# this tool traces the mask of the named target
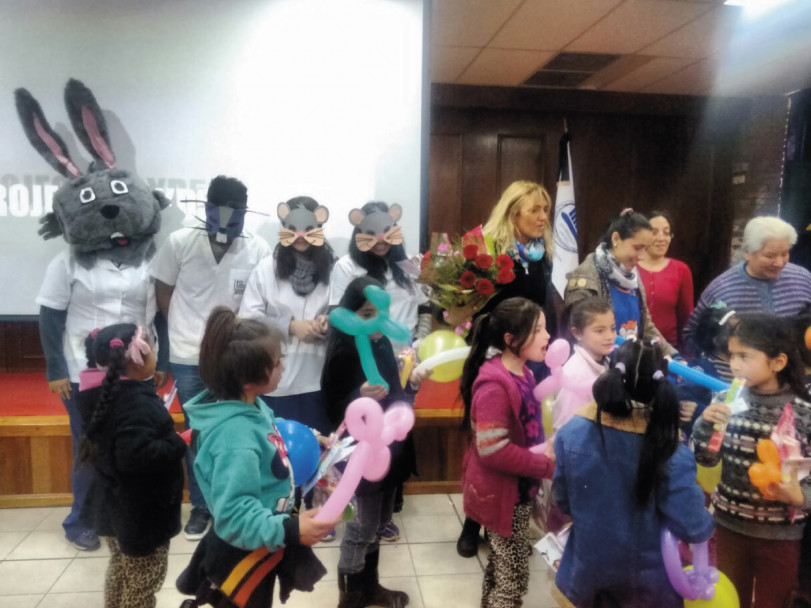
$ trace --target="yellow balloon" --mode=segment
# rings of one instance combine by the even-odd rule
[[[437,330],[426,336],[422,341],[418,350],[420,360],[424,361],[430,357],[453,349],[467,346],[464,338],[449,330]],[[457,379],[461,376],[465,360],[460,359],[435,366],[430,379],[437,382],[449,382]]]
[[[706,493],[711,494],[715,490],[716,486],[720,483],[722,470],[722,464],[720,461],[718,464],[712,467],[705,467],[701,465],[697,465],[697,482]]]
[[[684,604],[685,608],[740,608],[740,603],[738,595],[734,586],[728,578],[724,574],[719,572],[720,580],[715,585],[715,594],[712,600],[698,600],[692,601],[685,599]]]
[[[546,397],[541,404],[542,416],[542,422],[546,440],[549,440],[554,432],[553,421],[552,404],[555,398],[551,395]]]

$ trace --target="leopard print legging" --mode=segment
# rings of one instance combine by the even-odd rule
[[[106,608],[153,608],[157,605],[155,595],[160,589],[167,574],[169,542],[161,545],[150,555],[137,557],[126,555],[122,552],[116,538],[106,537],[111,556],[106,575],[104,600]]]
[[[491,529],[487,529],[491,551],[485,571],[482,588],[481,608],[518,608],[522,606],[522,596],[528,592],[530,546],[528,541],[529,521],[531,514],[531,502],[515,504],[512,526],[512,537],[506,538]]]

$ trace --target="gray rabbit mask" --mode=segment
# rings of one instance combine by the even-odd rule
[[[153,255],[155,248],[153,237],[159,230],[161,221],[160,211],[171,203],[160,191],[152,191],[140,177],[129,171],[116,168],[105,120],[97,103],[90,90],[77,80],[70,79],[65,90],[65,101],[74,131],[94,158],[86,174],[82,174],[70,158],[63,140],[49,125],[39,104],[26,89],[18,89],[15,94],[18,113],[29,141],[50,165],[69,180],[54,193],[53,211],[41,219],[40,235],[47,239],[62,235],[70,245],[80,264],[89,268],[97,257],[108,259],[116,263],[136,266]]]

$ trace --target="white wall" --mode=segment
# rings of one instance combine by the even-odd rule
[[[279,225],[274,211],[278,202],[305,193],[330,208],[331,217],[324,231],[339,254],[345,253],[351,229],[346,217],[349,210],[371,199],[401,203],[405,209],[402,223],[408,252],[417,252],[419,221],[423,0],[234,0],[230,2],[75,0],[50,9],[22,0],[8,0],[0,26],[0,107],[0,285],[4,285],[0,314],[36,314],[34,298],[49,260],[68,245],[60,238],[46,242],[37,236],[38,220],[60,178],[28,144],[16,115],[12,91],[25,86],[39,101],[50,123],[65,138],[80,169],[90,160],[70,130],[62,98],[65,82],[74,76],[92,89],[106,116],[119,167],[134,169],[176,200],[204,193],[209,179],[220,173],[241,178],[249,188],[249,208],[271,214],[270,218],[249,214],[246,225],[275,245]],[[159,242],[186,219],[177,205],[165,210]]]

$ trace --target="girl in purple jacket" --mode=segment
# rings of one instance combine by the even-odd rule
[[[474,438],[466,453],[463,468],[464,511],[474,520],[483,524],[489,534],[491,550],[482,586],[482,607],[504,608],[522,605],[521,597],[527,592],[529,575],[528,535],[531,502],[538,492],[541,478],[550,478],[554,468],[554,457],[550,447],[545,446],[540,404],[533,394],[535,383],[532,373],[526,365],[527,361],[543,362],[549,340],[543,311],[538,305],[524,298],[516,297],[501,302],[491,313],[479,316],[474,326],[470,354],[465,364],[460,387],[465,407],[465,422],[471,424]]]

